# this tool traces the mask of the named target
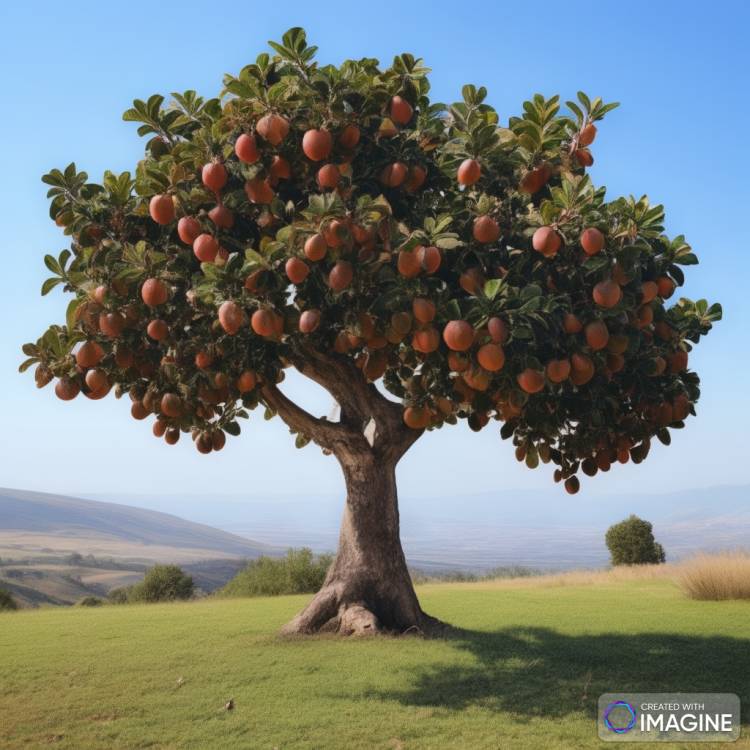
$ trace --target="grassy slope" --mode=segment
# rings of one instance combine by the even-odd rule
[[[558,587],[513,587],[485,584],[430,585],[419,588],[424,609],[465,629],[462,634],[445,641],[382,638],[344,641],[328,637],[281,641],[274,632],[308,597],[202,601],[184,604],[32,611],[0,615],[0,747],[123,748],[390,748],[396,750],[423,748],[582,748],[599,746],[594,723],[596,697],[605,690],[736,691],[746,705],[750,699],[750,602],[696,602],[685,599],[671,583],[659,580]],[[230,696],[237,702],[233,713],[221,709]],[[732,747],[750,746],[745,738]]]

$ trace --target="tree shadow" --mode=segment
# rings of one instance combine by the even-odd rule
[[[743,704],[743,719],[748,719],[746,706],[750,700],[750,640],[720,636],[708,637],[664,633],[569,635],[545,628],[526,627],[487,632],[456,630],[446,636],[450,644],[474,657],[457,664],[431,665],[412,673],[408,688],[378,692],[376,697],[398,701],[404,705],[460,709],[476,706],[512,713],[520,720],[534,717],[559,718],[582,711],[594,718],[598,695],[607,692],[730,692],[738,694]]]

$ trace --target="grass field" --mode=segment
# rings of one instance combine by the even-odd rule
[[[447,640],[424,640],[416,637],[345,640],[328,637],[280,640],[275,631],[307,601],[305,596],[268,599],[210,599],[182,604],[35,610],[0,615],[0,748],[228,748],[352,750],[381,747],[385,750],[514,748],[532,749],[600,747],[595,726],[595,699],[604,691],[735,691],[750,706],[750,602],[689,601],[670,580],[620,580],[603,577],[560,585],[541,581],[426,585],[418,589],[425,610],[463,629]],[[743,704],[743,736],[750,718]],[[750,748],[745,736],[733,748]],[[222,709],[231,697],[236,710]]]

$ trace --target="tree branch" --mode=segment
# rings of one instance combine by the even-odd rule
[[[338,447],[349,443],[355,435],[343,425],[315,417],[289,399],[275,384],[267,383],[261,389],[263,398],[267,405],[276,412],[290,428],[309,437],[320,446],[335,452]]]

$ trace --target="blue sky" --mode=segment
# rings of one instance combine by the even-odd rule
[[[64,492],[172,493],[297,494],[302,486],[320,494],[341,491],[337,464],[311,447],[296,452],[283,424],[254,418],[221,454],[200,457],[186,440],[173,449],[152,437],[148,425],[130,419],[125,401],[56,401],[50,388],[37,393],[31,377],[17,375],[21,343],[35,339],[51,321],[61,321],[67,299],[59,290],[42,299],[38,289],[46,275],[42,254],[64,248],[65,237],[49,222],[42,173],[73,161],[97,180],[104,169],[131,170],[142,153],[142,142],[121,115],[133,98],[193,88],[208,96],[218,93],[223,72],[236,72],[292,25],[305,26],[324,63],[368,55],[389,63],[394,54],[410,50],[430,65],[434,99],[453,102],[466,82],[485,86],[502,120],[519,112],[523,100],[536,92],[573,98],[577,89],[623,103],[603,124],[595,145],[594,182],[607,185],[610,196],[645,193],[666,205],[669,234],[684,233],[702,261],[689,270],[686,295],[724,303],[725,318],[690,359],[704,381],[699,414],[666,450],[659,445],[643,465],[621,467],[584,484],[584,491],[604,495],[626,490],[664,490],[747,482],[748,368],[748,243],[745,237],[749,202],[746,130],[750,108],[747,82],[749,5],[743,2],[539,2],[413,2],[366,8],[353,2],[208,4],[185,2],[2,3],[0,14],[3,42],[0,52],[0,142],[4,143],[0,246],[2,277],[0,344],[3,428],[0,432],[0,486]],[[426,435],[402,462],[399,475],[403,495],[450,494],[501,489],[554,487],[547,468],[531,472],[514,461],[511,447],[491,428],[476,435],[463,426]],[[288,391],[321,414],[329,410],[330,398],[293,379]]]

